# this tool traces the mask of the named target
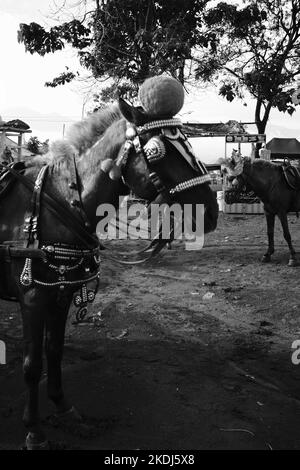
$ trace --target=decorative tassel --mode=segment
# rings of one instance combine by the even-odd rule
[[[32,283],[32,259],[30,258],[26,258],[23,270],[20,276],[20,281],[22,285],[27,287],[31,285]]]
[[[81,286],[80,292],[75,295],[74,300],[74,304],[78,309],[78,310],[75,315],[76,319],[75,324],[81,323],[85,321],[85,318],[87,314],[88,309],[87,307],[89,302],[93,302],[95,298],[97,292],[93,290],[89,290],[88,291],[86,283]]]

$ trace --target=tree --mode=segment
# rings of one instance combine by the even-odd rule
[[[148,76],[167,72],[176,77],[184,84],[195,78],[200,83],[217,83],[220,95],[231,101],[237,98],[244,99],[247,92],[256,100],[255,119],[259,133],[264,133],[272,108],[291,114],[295,111],[295,81],[300,75],[300,0],[243,0],[243,6],[237,6],[230,0],[216,5],[206,0],[89,0],[93,3],[90,11],[85,11],[82,17],[62,23],[47,30],[36,23],[20,24],[19,41],[23,43],[27,51],[42,55],[62,49],[68,44],[77,49],[81,64],[100,82],[110,79],[107,86],[94,96],[97,107],[115,97],[117,92],[129,97],[134,96],[140,83]],[[46,85],[53,86],[64,84],[76,78],[78,73],[68,69]],[[87,0],[79,0],[82,5]]]
[[[41,142],[36,136],[31,136],[27,143],[27,149],[31,152],[36,155],[41,154],[46,154],[49,149],[49,142],[48,138],[45,142]]]
[[[109,99],[120,85],[130,91],[146,78],[151,75],[167,72],[184,83],[189,73],[184,64],[192,57],[192,51],[195,46],[207,41],[198,31],[201,24],[201,13],[208,0],[111,0],[103,1],[95,0],[93,8],[84,14],[82,20],[76,19],[53,27],[48,30],[35,23],[21,24],[17,39],[25,45],[26,51],[42,55],[62,49],[68,44],[77,49],[81,65],[91,72],[93,76],[102,81],[109,78],[113,79],[113,85],[103,94],[103,99]],[[49,86],[55,86],[69,82],[77,76],[76,72],[67,70],[45,85]]]
[[[300,75],[300,0],[245,0],[242,9],[227,2],[222,2],[207,11],[205,15],[205,26],[202,31],[213,30],[215,34],[215,42],[209,51],[199,50],[196,55],[197,62],[196,73],[197,78],[205,82],[218,81],[219,85],[219,94],[231,101],[237,98],[243,98],[246,91],[256,100],[255,119],[259,133],[264,133],[272,108],[291,114],[295,111],[295,81]]]

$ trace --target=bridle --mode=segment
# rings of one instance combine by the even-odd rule
[[[141,126],[137,126],[126,120],[126,139],[121,149],[116,161],[116,165],[120,168],[120,173],[125,184],[127,184],[126,179],[126,169],[133,152],[144,160],[149,171],[149,177],[156,191],[156,196],[148,202],[148,210],[155,203],[160,204],[165,203],[170,204],[174,202],[174,198],[177,194],[194,187],[211,182],[211,178],[205,166],[201,161],[196,159],[193,150],[186,137],[181,130],[182,124],[180,120],[175,118],[152,121]],[[166,141],[179,152],[180,156],[185,159],[190,166],[199,174],[195,177],[181,182],[170,188],[166,188],[160,173],[159,165],[166,156]],[[160,227],[159,232],[149,245],[142,250],[130,253],[126,253],[126,256],[131,255],[140,255],[149,252],[150,254],[142,259],[137,261],[133,261],[119,260],[110,255],[109,258],[122,264],[129,265],[139,264],[149,260],[158,254],[168,241],[161,239],[162,227]],[[142,136],[154,130],[159,130],[158,135],[152,136],[143,146],[141,140]],[[174,232],[174,226],[170,232],[170,240]]]
[[[157,194],[163,196],[166,202],[173,198],[177,194],[188,189],[207,183],[211,182],[211,178],[203,164],[195,158],[193,151],[186,137],[180,129],[183,125],[179,119],[155,120],[138,127],[127,121],[126,140],[115,164],[120,167],[122,175],[124,175],[128,161],[133,150],[144,159],[149,170],[149,177],[156,190]],[[188,163],[191,166],[200,174],[195,177],[177,184],[173,187],[167,189],[159,173],[159,163],[166,157],[166,150],[165,141],[172,145]],[[148,132],[154,130],[159,130],[159,134],[150,138],[144,146],[142,146],[141,137]]]

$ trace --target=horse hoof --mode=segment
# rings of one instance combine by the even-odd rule
[[[293,259],[290,259],[288,263],[289,268],[290,267],[294,267],[298,266],[298,264],[297,260]]]
[[[86,419],[82,417],[73,406],[71,409],[63,413],[57,413],[54,415],[49,416],[46,420],[46,423],[56,428],[59,428],[63,431],[80,437],[87,438],[98,434],[98,427],[93,424],[85,423]]]
[[[45,422],[49,425],[56,427],[65,428],[71,428],[77,425],[81,425],[83,421],[83,419],[75,407],[72,406],[70,409],[64,412],[58,412],[54,414],[47,417]]]
[[[58,420],[64,420],[76,422],[82,422],[82,418],[81,416],[74,406],[73,405],[70,409],[65,412],[60,413],[56,413],[55,416]]]
[[[26,437],[25,444],[25,449],[28,450],[49,450],[49,444],[47,440],[43,440],[41,441],[40,437],[38,437],[36,433],[29,432]]]
[[[263,255],[262,259],[260,260],[264,263],[272,262],[271,261],[271,256],[269,255]]]

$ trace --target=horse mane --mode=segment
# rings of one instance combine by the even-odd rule
[[[258,159],[250,160],[249,162],[250,166],[253,170],[257,170],[259,173],[264,174],[271,177],[275,177],[275,175],[279,176],[280,172],[280,166],[275,163],[268,160],[262,159]]]
[[[278,165],[271,161],[259,158],[254,160],[249,157],[243,157],[244,160],[246,164],[253,165],[256,167],[263,169],[267,168],[271,168],[275,169],[278,168]],[[228,158],[224,158],[222,157],[217,160],[220,165],[224,164],[225,166],[231,163],[231,159],[227,157]]]
[[[263,159],[259,158],[260,159],[254,159],[252,162],[254,165],[263,169],[264,168],[278,168],[278,165],[268,160]]]
[[[72,125],[67,134],[67,139],[76,149],[80,155],[95,144],[110,126],[116,121],[123,117],[117,104],[114,104],[106,108],[98,111],[88,116],[87,118]]]
[[[27,161],[27,167],[36,166],[47,164],[55,166],[68,165],[74,155],[79,157],[83,155],[94,146],[110,127],[114,123],[120,120],[122,117],[118,104],[114,104],[90,115],[83,120],[73,124],[68,132],[65,140],[57,140],[51,143],[49,150],[46,154],[33,157],[33,158]]]

